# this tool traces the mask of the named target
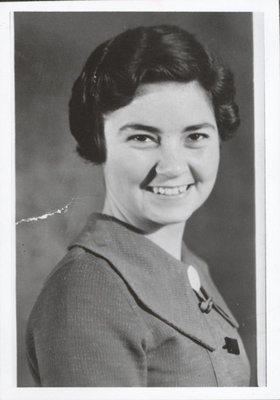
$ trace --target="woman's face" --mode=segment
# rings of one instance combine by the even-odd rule
[[[213,188],[217,174],[219,162],[219,136],[212,103],[206,92],[197,81],[187,83],[167,82],[141,85],[137,91],[137,95],[129,105],[108,114],[104,118],[104,129],[107,153],[107,158],[104,164],[104,175],[106,188],[105,211],[120,219],[146,231],[153,228],[170,224],[185,222],[205,201]]]

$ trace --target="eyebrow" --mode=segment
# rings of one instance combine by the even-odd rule
[[[120,134],[121,133],[127,129],[131,129],[137,131],[145,131],[151,133],[159,134],[163,132],[158,128],[148,125],[135,123],[131,123],[123,126],[119,129]],[[208,128],[215,130],[215,126],[209,123],[202,123],[200,124],[192,125],[187,127],[183,129],[183,132],[197,131],[198,130]]]
[[[132,129],[138,131],[145,131],[151,133],[161,133],[161,130],[155,127],[147,125],[135,123],[130,123],[132,124],[127,124],[121,127],[119,130],[120,133],[128,129]]]
[[[209,123],[201,123],[203,124],[199,124],[186,127],[183,131],[183,132],[196,131],[202,129],[208,128],[209,130],[209,128],[214,130],[216,129],[214,125]]]

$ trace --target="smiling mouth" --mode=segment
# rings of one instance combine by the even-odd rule
[[[193,184],[188,184],[190,185],[185,185],[170,187],[153,186],[149,186],[145,189],[153,193],[158,195],[171,196],[176,196],[186,192]]]

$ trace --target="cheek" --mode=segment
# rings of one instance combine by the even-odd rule
[[[201,161],[202,161],[199,167],[198,167],[201,177],[206,181],[215,181],[217,174],[219,165],[220,157],[219,147],[215,147],[210,151],[206,152],[203,157]]]
[[[127,184],[134,184],[139,186],[145,177],[146,177],[153,166],[153,164],[144,153],[139,152],[129,149],[129,151],[121,150],[123,151],[115,151],[111,153],[107,153],[107,158],[106,162],[104,166],[104,171],[105,179],[109,180],[113,184],[117,182],[123,185],[124,190],[128,188]]]

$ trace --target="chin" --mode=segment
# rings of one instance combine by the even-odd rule
[[[151,222],[152,221],[156,224],[160,226],[164,226],[174,224],[180,224],[184,223],[189,219],[193,212],[184,213],[180,213],[176,212],[172,212],[159,214],[160,213],[155,214],[149,218]]]

